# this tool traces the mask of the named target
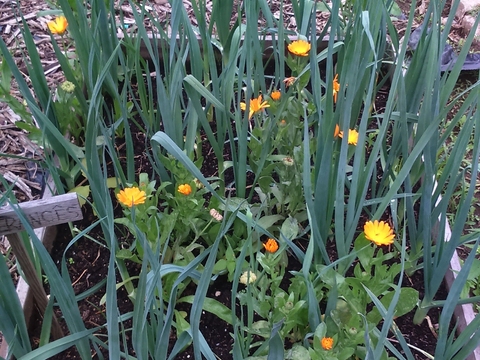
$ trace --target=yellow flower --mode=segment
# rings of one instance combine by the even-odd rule
[[[333,344],[334,342],[333,338],[327,337],[323,337],[321,340],[321,345],[324,350],[331,350],[333,348]]]
[[[287,77],[289,78],[285,78],[283,81],[287,87],[292,86],[296,80],[296,78],[294,77]]]
[[[357,146],[359,133],[355,130],[353,129],[349,129],[348,134],[348,144],[355,145]],[[338,135],[341,138],[343,138],[343,133],[341,130]]]
[[[51,21],[48,22],[47,25],[50,31],[54,34],[63,35],[65,32],[68,25],[67,19],[63,16],[60,16],[55,18],[55,20]]]
[[[258,98],[254,98],[250,100],[250,102],[249,107],[250,105],[249,114],[249,120],[253,115],[253,114],[262,110],[262,109],[270,107],[266,100],[262,102],[262,95],[259,95]],[[246,103],[242,102],[240,104],[240,108],[244,111],[245,111],[247,107]]]
[[[117,193],[117,198],[119,202],[126,206],[131,207],[141,204],[145,203],[146,199],[146,195],[145,191],[141,190],[137,187],[132,187],[130,188],[125,188],[124,190],[120,190],[118,194]]]
[[[286,120],[284,119],[283,119],[279,121],[278,125],[281,127],[285,127],[287,124]]]
[[[382,221],[374,220],[376,221],[367,221],[364,226],[364,232],[366,239],[367,239],[373,242],[378,246],[385,245],[389,245],[393,243],[395,235],[393,231],[390,226],[386,222]]]
[[[357,145],[359,134],[356,130],[352,129],[349,129],[348,136],[348,144],[355,145]]]
[[[188,184],[182,184],[178,186],[178,192],[184,195],[188,196],[192,191],[192,189],[190,185]]]
[[[289,51],[293,54],[299,56],[305,57],[309,55],[308,54],[311,48],[311,46],[309,42],[302,40],[297,40],[287,45]]]
[[[332,86],[333,84],[333,98],[335,104],[337,100],[337,95],[340,89],[340,85],[338,81],[338,74],[336,74],[333,81]]]
[[[274,90],[270,95],[270,97],[273,99],[271,100],[278,101],[281,97],[281,92],[277,90]]]
[[[266,243],[263,243],[263,245],[266,251],[271,253],[275,253],[278,249],[279,247],[277,241],[271,238],[269,238]]]

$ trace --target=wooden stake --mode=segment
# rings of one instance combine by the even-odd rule
[[[7,236],[8,240],[25,276],[27,282],[31,289],[33,297],[38,307],[41,316],[43,317],[49,301],[42,284],[38,277],[34,266],[26,251],[22,240],[18,233],[14,233]],[[60,326],[55,316],[53,316],[52,327],[52,335],[54,340],[64,337],[64,335]]]
[[[49,301],[39,277],[38,277],[34,266],[26,250],[22,240],[18,232],[24,230],[22,222],[12,206],[8,206],[0,209],[0,235],[6,235],[12,248],[12,250],[24,273],[26,280],[32,291],[33,297],[38,307],[41,316],[43,317]],[[83,217],[76,193],[71,193],[52,197],[45,199],[27,202],[13,206],[18,206],[32,228],[46,227],[77,220],[84,218]],[[53,316],[52,327],[52,335],[55,340],[64,336],[55,316]]]

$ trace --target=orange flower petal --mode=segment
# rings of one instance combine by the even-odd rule
[[[324,350],[331,350],[333,347],[334,342],[333,338],[329,337],[323,337],[321,340],[321,345]]]
[[[141,204],[145,203],[146,199],[146,195],[145,191],[141,190],[137,187],[132,187],[130,188],[125,188],[124,190],[120,190],[118,194],[117,193],[117,198],[119,202],[126,206],[130,207]]]
[[[311,46],[309,42],[302,40],[296,40],[289,44],[288,45],[287,47],[290,52],[295,55],[304,57],[308,56]]]
[[[382,221],[374,220],[376,221],[367,221],[364,226],[364,232],[366,239],[367,239],[375,243],[377,246],[388,245],[392,244],[394,241],[395,235],[392,228],[386,222]]]
[[[188,184],[182,184],[178,186],[178,192],[184,195],[189,196],[192,191],[192,189],[190,185]]]
[[[278,250],[279,246],[276,240],[269,238],[263,245],[266,251],[271,253],[275,253]]]
[[[63,35],[65,32],[68,25],[68,23],[65,17],[64,16],[60,16],[56,18],[52,21],[48,21],[47,25],[50,31],[54,34]]]

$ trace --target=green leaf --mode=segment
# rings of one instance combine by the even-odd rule
[[[309,354],[309,351],[304,347],[298,344],[294,344],[292,348],[287,353],[285,359],[292,360],[310,360],[311,358]]]
[[[339,299],[338,300],[336,306],[336,308],[332,311],[331,316],[337,324],[338,325],[348,325],[353,316],[354,315],[350,306],[345,300]]]
[[[284,217],[280,215],[269,215],[261,218],[257,221],[257,225],[263,228],[263,229],[267,229],[271,227],[273,225],[280,220],[282,220]]]
[[[478,259],[474,259],[472,265],[472,266],[468,274],[468,280],[472,280],[477,281],[480,276],[480,260]]]
[[[365,238],[365,234],[362,232],[357,238],[354,243],[354,248],[357,253],[358,258],[364,269],[367,270],[370,268],[371,262],[374,255],[375,250],[373,245],[370,241]]]
[[[355,351],[353,348],[347,348],[349,347],[342,349],[337,355],[337,359],[340,360],[344,360],[351,359],[351,358]]]
[[[207,297],[204,299],[203,310],[207,311],[217,316],[224,321],[231,325],[232,325],[232,311],[227,307],[218,301],[211,298]],[[195,296],[191,295],[182,298],[178,300],[178,303],[183,302],[193,304]]]
[[[174,310],[175,315],[177,338],[185,331],[186,331],[190,328],[190,324],[184,319],[187,315],[186,313],[182,311]]]
[[[225,259],[221,259],[219,260],[218,260],[214,267],[213,271],[214,273],[218,273],[224,270],[226,270],[227,266],[227,260]]]
[[[399,6],[396,2],[393,2],[391,7],[390,10],[390,15],[391,15],[398,18],[399,17],[402,15],[402,11]]]
[[[190,74],[184,78],[184,81],[190,85],[201,95],[208,101],[212,103],[217,109],[218,111],[223,112],[225,111],[225,106],[200,82],[192,75]]]
[[[315,338],[320,339],[324,338],[326,335],[327,327],[325,323],[323,322],[317,326],[317,327],[315,331]]]
[[[127,259],[141,264],[142,263],[139,259],[133,252],[128,249],[121,249],[116,252],[116,258],[119,259]]]
[[[270,325],[268,321],[263,320],[259,320],[252,324],[252,327],[249,329],[251,333],[261,336],[267,339],[270,337]]]
[[[113,189],[117,188],[120,181],[118,178],[114,177],[109,177],[108,179],[107,177],[106,183],[107,187]]]
[[[412,288],[401,288],[398,302],[395,308],[395,317],[399,317],[406,314],[415,308],[417,304],[419,299],[419,295],[418,291]],[[375,324],[379,323],[382,318],[378,310],[375,306],[372,311],[367,314],[367,321]],[[386,294],[380,301],[384,306],[385,308],[389,308],[391,302],[394,296],[395,292],[391,291]]]
[[[80,206],[81,206],[85,205],[86,201],[86,200],[90,194],[90,186],[88,185],[84,186],[78,186],[70,190],[69,193],[73,193],[73,192],[77,193]]]
[[[295,239],[298,234],[299,230],[298,223],[297,219],[290,216],[283,222],[281,229],[281,233],[286,239],[291,240]]]

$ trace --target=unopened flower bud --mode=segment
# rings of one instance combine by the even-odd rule
[[[285,166],[293,166],[294,164],[294,159],[290,157],[284,157],[282,161]]]
[[[223,216],[215,209],[213,207],[210,211],[210,215],[216,220],[218,221],[222,221],[223,220]]]
[[[194,179],[194,182],[197,189],[203,189],[205,187],[203,183],[198,179],[196,179],[198,178]]]
[[[293,309],[294,305],[295,304],[291,301],[287,301],[284,306],[285,310],[289,311]]]
[[[352,335],[356,335],[358,332],[356,328],[354,327],[352,327],[348,329],[348,332]]]
[[[67,93],[73,93],[75,89],[75,85],[72,82],[68,81],[64,81],[61,85],[61,89]]]

